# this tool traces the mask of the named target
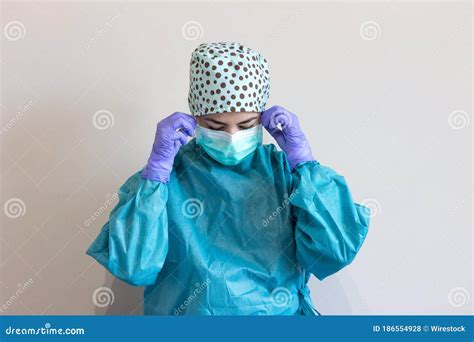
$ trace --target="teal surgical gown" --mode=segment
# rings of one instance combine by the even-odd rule
[[[111,213],[109,219],[87,252],[115,276],[131,285],[144,286],[144,314],[156,315],[315,315],[307,283],[311,274],[322,280],[352,262],[367,235],[370,215],[369,209],[354,202],[344,178],[331,169],[315,161],[300,163],[291,171],[285,154],[271,145],[262,145],[235,166],[224,166],[212,159],[193,139],[181,148],[174,161],[174,168],[168,183],[143,179],[139,172],[130,177],[118,191],[119,202]]]

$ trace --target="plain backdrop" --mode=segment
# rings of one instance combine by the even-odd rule
[[[116,279],[84,253],[105,222],[117,198],[113,195],[125,180],[144,165],[149,154],[157,122],[174,111],[189,112],[187,102],[189,58],[200,42],[237,41],[261,52],[269,61],[271,76],[270,104],[279,104],[298,114],[317,160],[344,175],[356,201],[372,207],[373,215],[368,237],[354,263],[322,282],[311,278],[310,286],[316,307],[324,314],[472,314],[472,67],[472,4],[468,2],[187,2],[34,2],[1,2],[1,177],[0,302],[1,314],[141,314],[142,288],[133,288]],[[104,289],[109,297],[105,307],[97,302],[96,294]],[[273,142],[267,134],[264,141]]]

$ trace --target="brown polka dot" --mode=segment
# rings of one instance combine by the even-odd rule
[[[221,96],[220,100],[221,99],[223,102],[225,100],[225,96]]]
[[[235,112],[235,107],[230,107],[230,111],[233,112]]]
[[[240,94],[240,98],[242,99],[246,96],[244,94]]]
[[[220,84],[221,88],[224,88],[226,85],[224,82]]]
[[[218,74],[217,72],[215,76],[218,78],[220,78],[222,76],[221,73],[218,72]]]

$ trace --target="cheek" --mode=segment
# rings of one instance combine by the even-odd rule
[[[206,124],[205,120],[200,117],[197,117],[196,120],[199,126],[207,128],[208,128],[210,127]]]

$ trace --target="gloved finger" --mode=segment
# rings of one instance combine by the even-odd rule
[[[194,125],[186,118],[179,118],[174,122],[173,127],[176,131],[182,132],[188,135],[189,136],[193,136],[195,129],[195,125]]]
[[[196,127],[197,123],[196,119],[192,116],[188,114],[178,112],[173,118],[173,125],[172,127],[176,130],[185,131],[188,136],[192,136]]]
[[[262,115],[262,122],[263,126],[272,130],[276,128],[281,129],[290,126],[292,122],[292,118],[293,114],[284,108],[280,106],[272,106],[271,108],[265,111]]]
[[[174,143],[180,143],[178,144],[183,145],[187,143],[187,135],[180,131],[175,131],[172,136],[172,140],[176,142]]]
[[[272,126],[277,127],[282,130],[292,126],[293,118],[292,113],[291,113],[287,111],[280,111],[282,112],[277,112],[272,118]]]
[[[278,109],[277,106],[272,106],[272,107],[264,111],[261,116],[261,122],[264,127],[268,129],[270,128],[271,119],[274,114]]]

